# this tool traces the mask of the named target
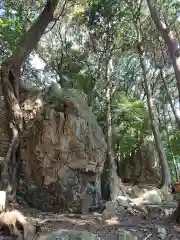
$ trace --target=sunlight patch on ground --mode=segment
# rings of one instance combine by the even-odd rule
[[[105,220],[106,225],[107,224],[110,225],[114,225],[119,224],[119,220],[118,217],[112,217]]]

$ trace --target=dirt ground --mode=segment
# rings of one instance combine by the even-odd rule
[[[40,211],[17,204],[15,204],[10,207],[20,211],[31,221],[36,221],[40,223],[40,230],[39,234],[53,231],[61,229],[78,230],[84,230],[92,232],[98,235],[102,239],[106,240],[115,239],[114,237],[118,229],[122,229],[134,231],[140,240],[163,239],[167,240],[171,240],[180,239],[180,226],[174,222],[168,217],[168,218],[163,217],[159,218],[153,218],[136,211],[132,212],[124,211],[121,215],[105,218],[103,214],[91,214],[87,215],[73,214],[56,214],[48,212],[44,212]],[[158,232],[159,227],[165,229],[165,235],[161,236]]]

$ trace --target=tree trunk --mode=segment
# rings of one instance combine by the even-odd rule
[[[152,129],[155,141],[158,154],[162,170],[162,177],[161,186],[159,187],[169,188],[171,183],[171,177],[167,160],[162,142],[160,136],[159,128],[157,122],[153,109],[153,102],[151,94],[151,90],[147,80],[146,71],[146,65],[144,61],[144,55],[145,55],[141,45],[138,46],[138,50],[140,61],[141,66],[143,73],[144,83],[147,99],[148,109],[151,122]]]
[[[170,146],[169,135],[167,123],[166,118],[165,108],[163,108],[163,113],[165,126],[165,130],[166,132],[168,145]],[[176,177],[176,181],[180,182],[179,181],[179,179],[178,168],[177,163],[175,158],[173,154],[172,159],[173,157],[173,164],[174,170]]]
[[[176,177],[176,182],[179,182],[180,181],[179,176],[177,164],[175,157],[173,155],[173,164]]]
[[[171,97],[169,93],[168,88],[164,74],[162,68],[160,71],[161,78],[163,81],[164,86],[168,101],[170,105],[175,118],[176,123],[179,129],[180,129],[180,120],[177,114],[172,101]]]
[[[32,26],[22,38],[19,44],[11,56],[3,61],[1,67],[1,76],[2,90],[4,97],[8,129],[8,133],[10,140],[10,145],[7,153],[4,159],[3,168],[1,175],[1,189],[7,191],[9,200],[15,200],[17,188],[18,176],[18,170],[20,154],[20,142],[21,136],[23,132],[23,117],[21,109],[19,103],[19,87],[20,83],[19,76],[20,78],[22,64],[35,47],[43,34],[47,26],[50,22],[54,20],[53,15],[54,12],[58,3],[58,0],[48,0],[46,4],[44,9],[40,15],[36,20]]]
[[[111,106],[111,92],[112,86],[111,88],[110,69],[110,65],[111,59],[106,65],[105,73],[106,87],[106,117],[107,137],[107,142],[108,150],[107,154],[109,175],[110,195],[112,201],[116,200],[119,195],[124,195],[123,186],[119,186],[122,185],[121,179],[118,177],[117,172],[117,168],[116,163],[114,157],[112,134],[112,125]]]
[[[177,85],[178,89],[179,97],[179,103],[180,101],[180,56],[178,52],[178,48],[177,43],[173,36],[173,35],[168,26],[166,26],[166,24],[160,21],[160,19],[158,15],[155,7],[152,0],[147,0],[147,2],[150,12],[152,19],[154,22],[156,26],[168,48],[168,49],[173,66],[176,78]]]

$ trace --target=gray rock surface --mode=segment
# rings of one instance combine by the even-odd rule
[[[18,194],[26,200],[31,206],[42,210],[59,212],[66,211],[76,212],[80,210],[80,197],[89,182],[94,181],[99,181],[99,177],[104,165],[107,147],[104,135],[86,101],[86,96],[82,93],[73,89],[65,90],[54,87],[44,94],[44,92],[33,91],[22,94],[21,98],[21,107],[23,112],[25,123],[25,129],[23,138],[21,142],[21,158],[23,166],[23,170],[21,177],[19,192]],[[1,142],[0,151],[0,156],[3,157],[7,150],[6,140],[8,139],[5,133],[5,121],[3,105],[0,99],[0,138]]]
[[[42,240],[99,240],[99,237],[94,234],[90,232],[85,231],[69,230],[60,230],[47,234],[41,234],[39,238],[37,239]]]

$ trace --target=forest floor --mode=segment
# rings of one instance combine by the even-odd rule
[[[83,230],[91,232],[96,234],[100,239],[109,240],[119,239],[115,237],[119,229],[129,230],[135,232],[136,236],[141,240],[161,239],[170,240],[180,239],[180,223],[179,225],[174,222],[168,217],[154,217],[146,215],[136,211],[132,212],[124,211],[121,215],[112,217],[105,218],[103,214],[91,214],[87,215],[75,214],[57,214],[46,212],[39,211],[34,209],[21,206],[17,204],[12,207],[22,212],[28,219],[35,220],[41,223],[40,234],[43,233],[43,234],[62,229],[75,230]]]

